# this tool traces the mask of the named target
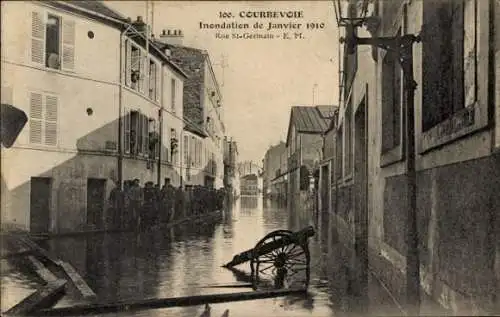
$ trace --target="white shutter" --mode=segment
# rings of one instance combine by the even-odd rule
[[[148,74],[148,70],[149,66],[148,59],[146,55],[146,53],[141,50],[140,58],[141,62],[140,69],[140,78],[139,83],[140,81],[139,90],[140,92],[144,93],[148,91],[147,86],[148,86],[147,82],[147,78],[149,78]]]
[[[55,96],[51,96],[47,95],[45,98],[45,132],[44,134],[45,138],[44,142],[46,145],[57,146],[57,128],[58,106],[58,98]]]
[[[147,156],[149,156],[149,120],[147,116],[145,115],[143,115],[143,153]]]
[[[161,64],[156,64],[156,69],[157,67],[156,74],[156,81],[155,79],[156,87],[156,101],[160,101],[161,81],[161,77],[162,69]]]
[[[38,93],[30,93],[30,122],[29,129],[30,127],[29,136],[30,143],[37,144],[42,144],[42,138],[43,130],[42,132],[43,116],[43,98],[42,94]]]
[[[134,88],[132,89],[137,89],[140,84],[140,80],[137,80],[135,83],[131,81],[132,75],[132,71],[137,72],[135,71],[139,72],[139,76],[143,76],[140,72],[141,62],[141,52],[138,48],[131,44],[129,45],[130,49],[130,73],[128,77],[129,81],[129,85]]]
[[[31,43],[31,61],[39,64],[44,65],[45,63],[45,30],[44,17],[42,13],[34,11],[32,14],[32,20]]]
[[[131,48],[131,44],[129,40],[126,40],[125,49],[125,63],[124,67],[125,71],[125,84],[128,86],[130,86],[131,80],[131,71],[132,61]]]
[[[130,153],[130,139],[131,121],[131,117],[130,112],[126,109],[125,108],[124,122],[123,126],[124,134],[123,132],[124,145],[124,149],[125,153]]]
[[[62,69],[67,70],[74,70],[75,58],[75,22],[67,19],[63,19],[62,28]]]
[[[464,4],[464,50],[463,48],[464,56],[464,88],[465,106],[471,106],[476,100],[476,84],[477,46],[476,32],[477,24],[476,12],[477,0],[466,0]]]
[[[163,126],[163,131],[161,146],[160,151],[161,149],[162,160],[169,161],[168,155],[169,155],[170,142],[169,131],[167,127],[165,126]]]

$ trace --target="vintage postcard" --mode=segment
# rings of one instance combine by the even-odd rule
[[[312,316],[413,316],[500,315],[500,11],[500,0],[183,1],[93,1],[1,1],[1,314],[15,316],[175,316],[191,317]]]

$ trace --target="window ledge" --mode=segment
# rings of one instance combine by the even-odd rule
[[[472,105],[461,110],[448,119],[442,122],[420,135],[418,141],[418,153],[423,154],[438,147],[445,145],[465,136],[471,134],[488,126],[488,117],[486,112],[481,109],[480,104],[476,102]]]
[[[402,145],[398,145],[392,149],[380,154],[380,167],[385,167],[396,163],[404,160],[405,156],[403,151],[403,147]]]

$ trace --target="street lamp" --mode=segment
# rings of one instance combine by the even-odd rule
[[[408,183],[408,189],[407,196],[409,205],[407,217],[408,221],[406,265],[407,296],[408,304],[414,307],[408,307],[415,309],[414,313],[418,314],[420,303],[420,274],[418,248],[418,239],[416,209],[416,184],[415,161],[415,146],[414,97],[417,85],[413,75],[413,44],[421,41],[420,36],[411,34],[398,35],[393,37],[381,37],[361,38],[356,35],[356,28],[366,26],[369,32],[374,24],[378,24],[379,18],[373,15],[367,18],[370,5],[374,5],[374,1],[364,0],[333,0],[336,18],[338,27],[346,27],[345,37],[341,38],[340,42],[344,44],[348,54],[354,53],[357,45],[367,45],[393,52],[402,67],[404,79],[404,87],[407,107],[406,112],[406,167]]]

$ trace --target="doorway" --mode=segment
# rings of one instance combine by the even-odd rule
[[[87,183],[87,225],[93,226],[96,229],[100,229],[103,227],[104,207],[106,188],[106,180],[102,179],[88,178]]]
[[[30,183],[31,188],[30,191],[30,231],[33,233],[48,233],[50,224],[50,212],[52,184],[52,179],[43,177],[32,177]]]
[[[354,190],[355,234],[355,247],[358,281],[357,295],[366,302],[368,299],[368,223],[368,210],[367,205],[368,191],[368,165],[367,161],[368,157],[367,153],[368,149],[367,134],[367,121],[366,96],[359,105],[358,109],[355,115],[355,124],[354,139],[355,143],[354,150]]]

